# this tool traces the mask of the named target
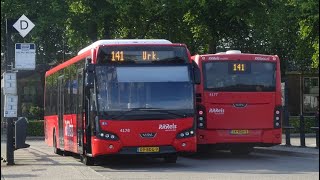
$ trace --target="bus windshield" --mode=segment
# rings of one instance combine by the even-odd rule
[[[187,114],[192,115],[194,109],[193,100],[193,85],[191,81],[188,66],[125,66],[110,66],[101,65],[96,66],[98,110],[103,114],[113,115],[134,110],[139,110],[145,117],[150,113],[158,117],[160,115],[167,114],[180,113],[182,117]],[[137,115],[137,113],[127,113],[125,118],[129,120],[131,115],[133,114]],[[117,118],[120,119],[125,117]]]
[[[276,63],[269,62],[243,61],[218,61],[214,62],[208,62],[203,64],[205,82],[204,83],[205,89],[214,91],[239,92],[270,92],[275,91],[276,71]]]

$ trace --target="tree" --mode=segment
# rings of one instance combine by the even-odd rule
[[[298,0],[291,0],[290,3],[292,5],[296,8],[298,13],[296,15],[299,20],[298,24],[300,28],[299,35],[300,39],[298,44],[299,48],[297,52],[297,56],[303,60],[308,62],[307,67],[311,65],[312,68],[319,69],[319,0],[308,0],[304,1]],[[308,70],[308,68],[304,67],[303,70]]]

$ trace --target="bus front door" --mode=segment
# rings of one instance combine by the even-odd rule
[[[59,139],[60,149],[64,150],[64,124],[63,120],[64,110],[64,91],[63,80],[63,76],[60,76],[58,79],[58,119],[59,135]]]

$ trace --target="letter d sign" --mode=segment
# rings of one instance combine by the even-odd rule
[[[27,29],[28,27],[28,22],[24,20],[20,20],[20,29],[23,30]]]
[[[24,15],[22,15],[15,23],[13,26],[20,34],[23,38],[24,37],[32,30],[35,25]]]

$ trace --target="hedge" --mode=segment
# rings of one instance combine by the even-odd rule
[[[27,121],[30,123],[28,123],[27,132],[27,136],[44,136],[44,121],[42,120],[31,120]]]
[[[315,131],[311,129],[311,127],[315,127],[316,123],[315,125],[315,117],[309,116],[308,117],[304,117],[305,127],[305,133],[315,133]],[[295,128],[289,132],[296,133],[300,133],[300,117],[298,116],[293,116],[289,118],[289,122],[290,126],[292,126]]]

